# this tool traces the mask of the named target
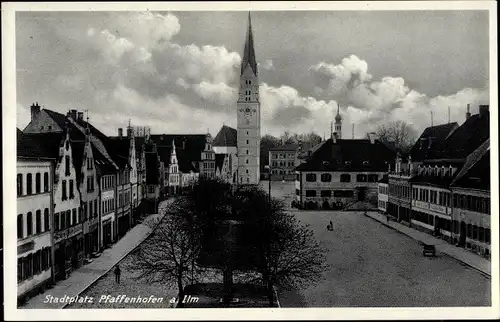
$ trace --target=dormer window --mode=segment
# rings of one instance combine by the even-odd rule
[[[351,165],[351,161],[345,161],[345,165]]]
[[[368,165],[369,163],[369,161],[363,161],[363,165]]]
[[[329,164],[329,162],[328,161],[324,161],[322,162],[324,166],[330,165]]]

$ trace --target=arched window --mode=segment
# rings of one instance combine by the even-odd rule
[[[18,239],[22,239],[24,236],[23,218],[23,214],[19,214],[17,217],[17,237]]]
[[[321,175],[321,182],[331,182],[332,180],[332,175],[328,173],[324,173],[322,174]]]
[[[21,174],[17,174],[17,196],[22,196],[23,194],[23,175]]]
[[[27,214],[27,236],[31,236],[33,233],[33,221],[32,214],[33,213],[29,212]]]
[[[36,173],[35,178],[35,193],[40,193],[41,191],[41,175],[40,173]]]
[[[50,230],[49,212],[49,211],[48,207],[47,209],[46,207],[44,210],[44,230],[45,232]]]
[[[32,175],[33,174],[29,173],[27,175],[27,195],[31,195],[32,193]]]
[[[41,214],[41,210],[37,210],[36,212],[35,223],[35,230],[36,234],[38,234],[42,232]]]
[[[48,192],[49,190],[49,179],[48,172],[46,172],[44,173],[43,184],[44,188],[44,192]]]

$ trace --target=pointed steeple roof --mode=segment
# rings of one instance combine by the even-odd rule
[[[244,49],[243,58],[241,64],[241,73],[242,75],[247,65],[250,64],[251,67],[255,75],[257,75],[257,65],[254,48],[253,39],[253,35],[252,31],[251,22],[250,11],[248,14],[248,28],[246,36],[246,40]]]
[[[335,116],[335,120],[338,122],[342,120],[342,118],[340,114],[339,108],[339,104],[337,103],[338,110],[337,111],[337,115]]]

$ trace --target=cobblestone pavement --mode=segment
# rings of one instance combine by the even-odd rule
[[[422,248],[416,241],[365,216],[360,212],[294,211],[299,220],[310,225],[318,239],[322,241],[327,249],[327,261],[332,267],[323,273],[320,282],[300,290],[279,291],[282,307],[395,307],[484,306],[491,306],[491,289],[490,280],[474,269],[470,268],[443,254],[439,254],[434,258],[422,256]],[[330,220],[334,223],[333,231],[327,231],[326,226]]]
[[[104,250],[101,256],[93,260],[93,262],[85,265],[76,270],[65,280],[60,281],[51,289],[46,290],[45,292],[30,299],[21,309],[39,309],[44,308],[55,309],[62,308],[67,304],[49,300],[51,296],[60,299],[65,296],[69,297],[73,297],[79,294],[109,270],[145,239],[151,231],[152,223],[159,219],[163,215],[153,214],[145,218],[143,222],[135,226],[128,232],[109,249]],[[166,207],[170,201],[168,200],[162,203],[163,207]]]
[[[388,222],[386,220],[386,216],[382,215],[377,212],[367,212],[367,216],[368,216],[416,240],[429,244],[436,245],[436,250],[439,252],[444,253],[476,269],[489,276],[491,276],[491,262],[488,260],[474,253],[463,248],[452,245],[447,242],[425,233],[396,222],[392,220]]]

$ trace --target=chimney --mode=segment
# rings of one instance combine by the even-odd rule
[[[471,115],[470,110],[470,104],[467,104],[467,106],[466,119],[470,118]]]
[[[79,112],[77,113],[78,119],[79,120],[83,120],[84,114],[83,112]]]
[[[118,128],[118,137],[121,139],[123,136],[123,129],[122,128]]]
[[[371,144],[374,144],[375,142],[376,134],[374,132],[370,132],[372,133],[369,133],[369,139]]]
[[[489,114],[489,105],[479,105],[479,113],[480,117],[482,117]]]
[[[71,118],[74,120],[76,120],[77,116],[77,110],[75,109],[70,110],[70,114],[69,112]]]
[[[332,138],[333,143],[336,144],[338,139],[338,135],[337,132],[334,132]]]
[[[40,105],[39,107],[38,102],[31,104],[31,121],[35,120],[39,117],[40,111]]]

